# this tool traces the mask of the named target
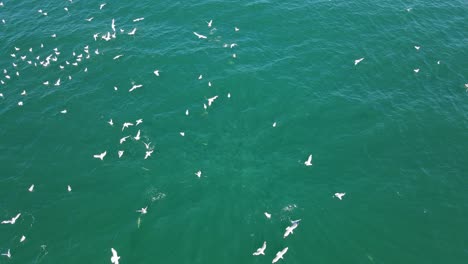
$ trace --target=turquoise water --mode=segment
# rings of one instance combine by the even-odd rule
[[[0,253],[11,249],[11,259],[1,255],[0,263],[110,263],[111,247],[121,255],[120,263],[270,263],[280,249],[290,247],[281,263],[466,263],[468,259],[468,202],[466,173],[468,169],[468,94],[464,86],[468,81],[468,5],[466,1],[207,1],[110,1],[100,11],[98,1],[4,1],[0,11],[1,70],[0,101],[0,217],[2,221],[22,213],[15,225],[0,224]],[[303,219],[294,233],[283,239],[284,229],[295,219]],[[105,42],[100,35],[112,32],[111,19],[115,18],[116,38]],[[143,123],[123,130],[121,124],[143,118]],[[120,146],[119,139],[127,135],[135,136],[140,128],[141,140],[130,138]],[[45,68],[40,63],[50,54],[58,59]],[[144,143],[150,142],[154,152],[146,161]],[[265,256],[251,256],[266,241]],[[206,99],[219,95],[215,102],[205,110]],[[302,164],[313,153],[313,167]],[[147,205],[149,213],[141,215],[135,211]],[[103,162],[92,156],[107,151]],[[132,83],[144,85],[129,94]],[[332,196],[338,192],[346,193],[342,201]],[[208,36],[199,40],[193,32]],[[264,211],[272,214],[271,220],[263,216]],[[354,59],[365,58],[355,67]],[[117,150],[126,151],[119,160]],[[89,46],[89,60],[83,47]],[[73,66],[80,53],[83,59]],[[126,34],[137,27],[135,35]],[[237,43],[232,49],[223,45]],[[60,77],[61,86],[53,85]],[[152,73],[160,69],[159,78]],[[106,124],[112,118],[115,126]],[[202,177],[194,176],[201,169]],[[34,192],[27,191],[34,184]]]

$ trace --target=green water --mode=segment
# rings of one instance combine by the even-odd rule
[[[0,253],[11,249],[11,259],[1,255],[0,263],[110,263],[111,248],[117,249],[122,263],[270,263],[280,249],[290,247],[281,263],[468,263],[468,196],[467,191],[468,129],[468,76],[468,5],[466,1],[210,1],[108,1],[101,11],[99,1],[4,1],[0,11],[0,67],[1,71],[0,97],[0,221],[22,213],[15,225],[0,224]],[[283,239],[284,229],[295,219],[303,219],[293,234]],[[116,38],[106,42],[100,37],[111,31],[111,19],[115,18]],[[141,131],[141,140],[130,139],[119,145],[121,138]],[[122,130],[122,124],[142,118],[144,123]],[[155,151],[146,161],[144,143],[150,142]],[[45,68],[40,63],[50,54],[58,59]],[[251,256],[266,241],[265,256]],[[203,104],[218,94],[216,101],[205,111]],[[332,196],[338,192],[346,192],[342,202]],[[313,153],[313,167],[302,164]],[[147,205],[149,213],[141,215],[135,211]],[[104,161],[92,157],[106,150]],[[132,83],[144,85],[129,94]],[[193,32],[208,36],[199,40]],[[271,220],[263,216],[264,211],[272,214]],[[365,58],[355,67],[354,59]],[[86,60],[85,46],[89,46],[89,56]],[[236,42],[236,48],[222,47]],[[83,59],[73,66],[80,53]],[[120,160],[116,152],[125,150]],[[126,34],[137,27],[135,35]],[[60,77],[61,86],[53,86]],[[201,169],[201,179],[194,175]],[[152,73],[160,69],[159,78]],[[115,126],[106,124],[112,118]],[[27,191],[34,184],[34,192]]]

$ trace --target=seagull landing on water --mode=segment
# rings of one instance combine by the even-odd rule
[[[252,254],[256,256],[259,255],[265,255],[264,252],[266,248],[266,242],[265,240],[262,247],[257,249],[257,251]]]
[[[111,263],[115,264],[119,264],[119,262],[120,256],[118,256],[117,251],[113,248],[111,248],[112,253],[111,262]]]
[[[363,58],[359,58],[361,59],[357,59],[354,61],[354,65],[360,64],[359,63],[363,60],[365,59]]]
[[[107,153],[107,151],[104,152],[100,154],[97,154],[92,157],[97,158],[99,158],[97,159],[103,160]]]
[[[17,215],[10,220],[5,220],[0,223],[2,224],[15,224],[15,223],[17,220],[21,215],[21,213],[18,213]]]
[[[5,257],[11,258],[11,256],[10,249],[8,249],[7,253],[4,253],[0,254],[3,256],[7,256]]]
[[[312,166],[312,154],[310,154],[308,158],[304,163],[306,166]]]
[[[264,214],[266,217],[266,218],[270,219],[271,218],[271,214],[267,213],[269,212],[264,212]]]
[[[288,251],[288,247],[284,248],[281,252],[280,250],[276,255],[277,256],[273,259],[272,263],[276,263],[279,259],[283,259],[283,255]]]
[[[192,32],[200,39],[206,39],[207,37],[203,35],[196,33],[198,32]]]
[[[149,207],[144,207],[146,208],[141,208],[140,210],[136,210],[136,212],[140,212],[142,214],[147,214],[147,208]]]
[[[345,195],[347,193],[336,193],[335,192],[334,197],[336,197],[340,200],[342,200],[342,199]]]

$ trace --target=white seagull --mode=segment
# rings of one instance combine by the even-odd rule
[[[151,141],[150,143],[147,143],[143,142],[143,143],[148,151],[150,148]]]
[[[34,187],[34,183],[33,186],[32,184],[28,190],[29,192],[33,192]]]
[[[112,19],[111,27],[114,32],[116,31],[115,28],[115,19]]]
[[[113,126],[113,120],[111,118],[108,122],[109,125]]]
[[[120,139],[120,144],[121,144],[126,141],[126,139],[130,137],[131,136],[126,136]]]
[[[17,215],[10,220],[5,220],[0,223],[2,224],[15,224],[15,223],[17,220],[21,215],[21,213],[18,213]]]
[[[144,20],[144,17],[140,17],[142,18],[137,18],[132,21],[135,22],[136,22]]]
[[[67,187],[68,192],[71,192],[72,190],[71,186],[69,184]]]
[[[100,5],[100,10],[104,9],[103,8],[106,4],[107,3],[103,3],[101,4]]]
[[[213,20],[209,20],[211,21],[207,22],[208,27],[211,27],[212,25]]]
[[[119,262],[120,256],[118,256],[117,251],[113,248],[111,248],[112,253],[111,262],[111,263],[115,264],[119,264]]]
[[[142,123],[143,123],[143,119],[139,119],[137,120],[136,121],[136,126],[137,126]]]
[[[59,78],[54,85],[56,86],[60,86],[60,82],[61,82],[60,78]]]
[[[140,130],[138,130],[137,135],[133,138],[138,141],[139,139],[140,141]]]
[[[155,70],[153,73],[157,76],[159,76],[159,70]]]
[[[185,112],[185,116],[186,114],[188,117],[189,113],[189,111],[188,108]]]
[[[277,123],[275,121],[272,125],[272,127],[276,127]]]
[[[312,166],[312,154],[310,154],[308,158],[304,163],[306,166]]]
[[[129,92],[133,92],[132,91],[139,88],[143,86],[144,85],[133,85],[129,90]]]
[[[133,126],[133,123],[126,122],[123,124],[122,131],[125,130],[123,129],[130,127],[128,126]]]
[[[198,32],[192,32],[200,39],[206,39],[207,37],[203,35],[196,33]]]
[[[151,155],[153,152],[153,150],[149,150],[147,151],[146,152],[144,160],[145,159],[146,159],[151,156]]]
[[[279,259],[283,259],[283,255],[288,251],[288,247],[284,248],[281,252],[280,250],[276,255],[277,256],[273,259],[272,263],[276,263]]]
[[[195,173],[196,176],[200,178],[202,174],[202,173],[199,169],[199,171]]]
[[[291,234],[293,234],[294,229],[296,229],[300,220],[295,220],[297,221],[291,221],[292,225],[287,227],[286,227],[285,231],[286,230],[283,237],[285,238]]]
[[[140,210],[136,210],[136,212],[140,212],[142,214],[147,214],[147,208],[149,207],[144,207],[146,208],[141,208]]]
[[[338,198],[340,200],[342,200],[342,197],[345,196],[346,193],[335,193],[334,196]]]
[[[25,241],[26,237],[23,235],[20,240],[20,243]]]
[[[11,258],[11,256],[10,249],[8,249],[7,253],[4,253],[0,254],[3,256],[7,256],[5,257]]]
[[[264,212],[264,214],[266,217],[266,218],[270,219],[271,218],[271,214],[267,213],[269,212]]]
[[[420,49],[420,46],[414,46],[415,49],[418,50]]]
[[[107,151],[103,152],[104,153],[94,155],[93,157],[96,158],[103,160],[107,153]]]
[[[354,61],[354,65],[360,64],[359,63],[363,60],[365,59],[363,58],[359,58],[361,59],[358,59]]]
[[[118,59],[124,55],[121,54],[116,56],[112,59],[114,60]]]
[[[126,34],[131,35],[135,35],[135,31],[136,33],[137,28],[135,28],[130,32]]]
[[[86,21],[90,22],[95,18],[93,17],[85,19]]]
[[[218,97],[218,95],[215,96],[211,98],[208,98],[208,106],[212,106],[211,105]]]
[[[257,251],[252,254],[256,256],[259,255],[265,255],[264,252],[266,248],[266,242],[265,240],[262,247],[257,249]]]
[[[419,68],[413,70],[415,71],[413,72],[418,73],[419,72]]]
[[[184,132],[180,132],[180,134],[183,138],[185,135],[185,133]]]
[[[117,152],[119,153],[118,154],[119,158],[121,158],[124,153],[125,152],[121,150]]]

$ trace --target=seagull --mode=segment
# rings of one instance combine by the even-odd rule
[[[288,234],[293,234],[293,230],[297,228],[298,224],[298,222],[301,220],[296,220],[298,221],[291,221],[292,225],[285,228],[286,232],[284,234],[284,238],[285,238],[290,235]]]
[[[71,192],[72,190],[71,186],[69,184],[67,187],[68,192]]]
[[[335,193],[334,196],[338,198],[340,200],[342,200],[342,197],[345,196],[346,193]]]
[[[147,143],[143,142],[144,146],[145,144],[146,149],[148,149],[149,151],[151,142],[149,143]]]
[[[207,108],[206,104],[203,104],[204,109],[206,110]]]
[[[141,87],[144,85],[133,85],[129,90],[129,92],[131,92],[136,89]]]
[[[363,58],[359,58],[361,59],[358,59],[354,61],[354,65],[360,64],[359,63],[363,60],[365,59]]]
[[[228,92],[227,97],[230,98],[231,96],[230,92],[229,94]]]
[[[304,163],[306,166],[312,166],[312,154],[310,154],[308,158]]]
[[[239,28],[235,27],[234,28],[236,32],[239,31]]]
[[[23,102],[21,100],[19,103],[18,101],[18,106],[23,106]]]
[[[60,113],[65,114],[67,113],[67,110],[65,109],[61,111],[60,112]]]
[[[266,242],[265,240],[262,247],[257,249],[257,251],[252,254],[256,256],[259,255],[265,255],[264,252],[266,248]]]
[[[414,72],[417,73],[419,72],[419,67],[418,69],[414,69]]]
[[[125,130],[123,129],[130,127],[128,126],[133,126],[133,123],[126,122],[123,124],[122,131]]]
[[[33,192],[34,188],[34,183],[33,186],[32,184],[28,190],[29,192]]]
[[[137,120],[136,121],[136,126],[137,126],[142,123],[143,123],[143,119],[139,119]]]
[[[198,32],[192,32],[200,39],[206,39],[207,37],[203,35],[196,33]]]
[[[203,172],[199,171],[194,174],[199,178],[201,177],[202,173]]]
[[[25,241],[26,237],[23,235],[20,240],[20,243]]]
[[[135,22],[136,22],[144,20],[144,17],[140,17],[142,18],[137,18],[132,21]]]
[[[5,257],[11,258],[11,256],[10,249],[8,249],[7,253],[4,253],[0,254],[3,256],[7,256]]]
[[[95,33],[97,34],[93,34],[93,37],[96,42],[98,35],[99,37],[99,33]],[[96,50],[95,53],[98,54],[99,54],[98,50]]]
[[[211,98],[208,98],[208,106],[212,106],[211,105],[218,97],[218,95],[215,96]]]
[[[139,139],[140,141],[140,130],[138,130],[137,135],[133,138],[138,141]]]
[[[188,108],[185,112],[185,115],[188,116],[189,115],[189,111]]]
[[[277,123],[275,122],[271,125],[274,127],[276,127]]]
[[[130,32],[126,34],[131,35],[135,35],[135,31],[136,33],[137,28],[135,28]]]
[[[209,88],[210,87],[212,86],[212,85],[210,81],[208,83]]]
[[[185,135],[185,133],[184,132],[180,132],[180,134],[183,138]]]
[[[213,20],[209,20],[211,21],[207,22],[208,27],[211,27],[212,25]]]
[[[200,80],[204,77],[202,75],[199,75],[198,80]]]
[[[60,78],[59,78],[54,85],[56,86],[60,86],[60,80],[61,82]]]
[[[420,46],[414,46],[415,49],[418,50],[420,49]]]
[[[148,150],[150,151],[146,151],[145,158],[143,159],[146,159],[151,156],[151,155],[153,152],[153,150]]]
[[[238,45],[236,43],[232,43],[231,45],[230,43],[230,48],[232,48]]]
[[[47,82],[43,82],[44,85],[49,85],[49,81],[45,81]]]
[[[269,212],[264,212],[264,214],[266,217],[266,218],[270,219],[271,218],[271,214],[267,213]]]
[[[64,10],[68,12],[69,11],[67,7],[64,7]]]
[[[94,18],[95,17],[92,17],[85,19],[86,21],[91,22]]]
[[[121,54],[116,56],[112,59],[115,60],[123,56],[123,54],[122,56]]]
[[[146,208],[141,208],[140,210],[136,210],[136,212],[140,212],[142,214],[147,214],[147,208],[149,207],[144,207]]]
[[[131,136],[126,136],[120,139],[120,144],[121,144],[126,141],[126,139],[130,137]]]
[[[276,255],[277,256],[273,259],[272,263],[276,263],[279,259],[283,259],[283,255],[288,251],[288,247],[284,248],[281,252],[280,250]]]
[[[153,73],[157,76],[159,76],[159,70],[155,70]]]
[[[113,126],[113,124],[114,124],[112,119],[111,118],[108,122],[109,125]]]
[[[24,89],[23,92],[20,94],[23,96],[27,95],[26,91]]]
[[[111,263],[115,264],[119,264],[119,262],[120,256],[117,255],[117,251],[113,248],[111,248],[112,253],[111,262]]]
[[[118,154],[119,158],[121,158],[124,153],[125,152],[121,150],[117,152],[119,153]]]
[[[15,224],[15,223],[17,220],[21,215],[21,213],[18,213],[17,215],[10,220],[5,220],[0,223],[2,224]]]
[[[103,152],[104,153],[94,155],[93,157],[96,158],[103,160],[107,153],[107,151]]]
[[[437,61],[438,66],[440,63],[440,61]]]
[[[111,27],[114,32],[115,32],[115,19],[112,19]]]
[[[107,3],[103,3],[101,4],[100,5],[100,10],[104,9],[103,8],[106,4]]]

